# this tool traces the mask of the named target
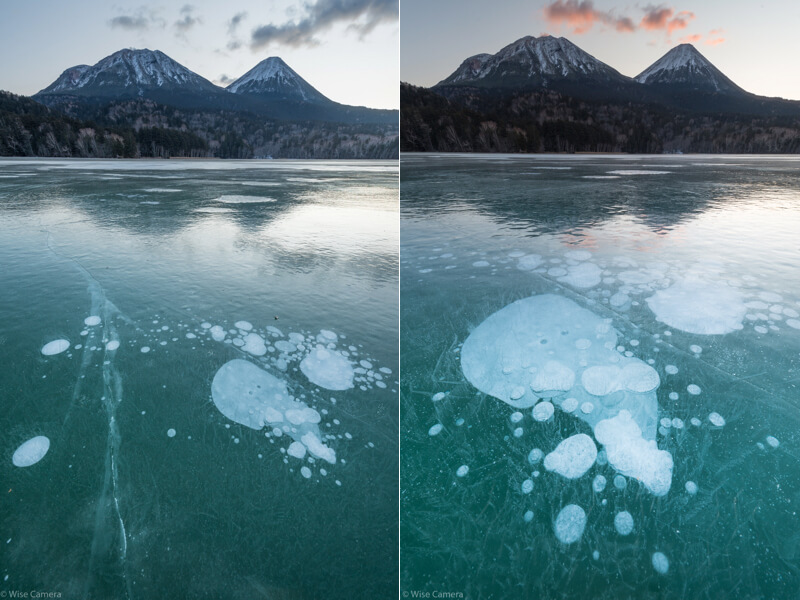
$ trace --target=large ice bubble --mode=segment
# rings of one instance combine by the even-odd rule
[[[325,446],[321,439],[318,424],[322,419],[318,412],[301,401],[296,400],[289,394],[286,383],[252,363],[241,359],[234,359],[223,365],[214,376],[211,388],[213,402],[222,414],[232,421],[257,430],[267,425],[274,428],[279,428],[297,442],[301,442],[313,456],[323,459],[332,464],[336,462],[334,450]]]
[[[31,466],[39,462],[48,452],[50,445],[50,440],[45,436],[37,436],[26,441],[17,448],[12,457],[12,463],[18,467],[26,467]]]
[[[574,504],[570,504],[563,508],[559,513],[554,524],[554,531],[557,538],[562,544],[571,544],[577,541],[581,538],[585,528],[587,520],[585,511],[579,506]]]
[[[569,479],[577,479],[585,474],[595,462],[597,455],[597,449],[593,440],[587,434],[576,434],[564,440],[550,453],[544,458],[544,466],[549,471],[553,471]]]
[[[722,282],[715,282],[695,276],[690,276],[676,282],[668,288],[658,291],[646,301],[658,320],[672,327],[689,333],[709,335],[714,334],[726,334],[743,328],[742,322],[747,310],[743,296],[737,289]]]
[[[328,349],[319,344],[301,361],[300,368],[304,375],[314,384],[329,390],[345,390],[353,387],[354,369],[351,363],[341,354],[335,350]]]
[[[527,408],[546,398],[591,426],[599,443],[611,445],[612,466],[627,475],[638,477],[656,495],[665,494],[671,484],[672,456],[667,452],[658,450],[655,443],[658,420],[657,390],[660,380],[657,371],[638,358],[624,355],[617,350],[618,334],[607,320],[559,295],[547,294],[519,300],[492,314],[472,331],[461,349],[461,366],[466,379],[481,391],[517,408]],[[618,441],[612,437],[597,437],[597,424],[610,420],[605,429],[620,427],[625,437]],[[641,464],[629,466],[628,454],[633,448],[647,451]],[[626,416],[622,420],[612,421],[623,412]],[[586,408],[575,412],[577,405]]]

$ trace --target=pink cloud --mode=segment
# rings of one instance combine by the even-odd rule
[[[700,34],[692,34],[679,39],[679,43],[696,43],[700,41],[701,40],[703,36]]]
[[[706,40],[705,44],[711,46],[715,46],[723,43],[726,41],[725,38],[718,38]]]
[[[676,14],[675,9],[663,5],[646,7],[646,12],[639,25],[644,29],[652,31],[663,30],[669,35],[676,31],[686,28],[691,20],[695,18],[694,12],[686,11],[681,11]]]
[[[563,25],[572,28],[572,32],[576,34],[583,34],[592,29],[596,23],[612,27],[619,32],[633,32],[636,27],[632,20],[627,17],[618,17],[609,11],[602,11],[595,9],[592,0],[556,0],[544,8],[544,18],[552,26],[557,27]]]

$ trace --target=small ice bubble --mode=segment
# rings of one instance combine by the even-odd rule
[[[693,417],[690,421],[693,426],[697,427],[701,425],[701,422],[699,418]]]
[[[524,513],[524,514],[523,518],[526,523],[531,522],[533,519],[534,515],[533,511],[529,510]]]
[[[140,348],[141,353],[146,353],[150,352],[151,348],[147,346],[144,346]]]
[[[561,409],[566,412],[571,413],[575,411],[578,407],[579,401],[575,398],[566,398],[561,405]]]
[[[520,427],[519,427],[515,429],[513,433],[514,437],[519,438],[524,434],[524,430]]]
[[[293,441],[290,445],[287,450],[288,455],[299,459],[303,459],[306,454],[306,449],[305,445],[297,441]]]
[[[528,456],[528,460],[531,464],[535,464],[542,460],[544,456],[543,451],[538,448],[533,448],[530,452]]]
[[[107,351],[114,351],[118,349],[121,343],[117,340],[112,340],[107,343],[105,347]]]
[[[701,392],[701,388],[695,384],[691,384],[687,386],[687,391],[692,395],[699,395]]]
[[[595,550],[592,555],[594,560],[599,560],[600,556],[600,555],[599,551]]]
[[[559,513],[554,524],[554,531],[557,539],[562,543],[567,544],[571,544],[579,540],[582,536],[586,523],[586,515],[584,510],[579,505],[571,504],[563,508]]]
[[[520,412],[515,412],[511,415],[510,419],[512,423],[517,423],[521,421],[524,417],[524,415]]]
[[[691,495],[695,495],[698,491],[698,487],[696,483],[692,481],[687,481],[685,485],[685,488],[687,492]]]
[[[627,486],[627,480],[624,476],[620,475],[616,475],[613,481],[614,485],[617,489],[624,490]]]
[[[696,354],[698,354],[702,353],[702,347],[698,345],[690,345],[690,351]]]
[[[457,469],[456,474],[459,477],[463,477],[467,475],[469,471],[469,467],[466,465],[462,465]]]
[[[310,469],[306,466],[303,466],[300,471],[302,476],[307,479],[311,478],[312,473]]]
[[[605,476],[597,474],[594,479],[592,483],[593,490],[597,493],[601,493],[605,489],[607,482]]]
[[[440,393],[436,393],[432,398],[432,401],[436,402],[441,400],[445,397],[445,393],[441,392],[438,392]]]
[[[676,429],[682,429],[684,426],[684,422],[679,418],[676,417],[672,419],[672,427]]]
[[[170,428],[167,432],[167,436],[171,438],[176,436],[176,431],[174,428]]]
[[[780,443],[778,439],[772,436],[768,436],[766,437],[766,441],[772,448],[776,448],[778,447]]]
[[[22,467],[29,467],[39,462],[48,453],[50,446],[50,440],[45,436],[40,435],[29,439],[18,447],[13,454],[12,459],[13,466]]]
[[[88,326],[95,326],[100,324],[101,323],[101,319],[99,316],[93,315],[88,317],[84,320],[85,325]]]
[[[666,373],[672,375],[677,374],[679,370],[678,370],[677,366],[673,365],[669,364],[671,365],[666,365],[665,370]]]
[[[626,536],[633,532],[634,522],[632,515],[626,511],[621,511],[615,516],[614,523],[615,528],[619,535]]]
[[[252,330],[253,326],[250,322],[242,320],[243,321],[238,321],[234,323],[235,327],[244,331],[248,331]]]
[[[67,350],[70,346],[70,341],[63,339],[59,339],[50,342],[44,345],[41,349],[41,354],[48,356],[55,355],[63,352]]]
[[[724,426],[726,422],[724,418],[719,414],[715,412],[711,412],[708,417],[709,421],[714,425],[718,427]]]
[[[547,401],[543,401],[534,406],[532,413],[534,419],[539,422],[544,422],[549,420],[554,414],[554,408],[552,403]]]
[[[521,490],[523,494],[529,494],[532,492],[534,485],[532,480],[531,479],[527,479],[522,482],[521,486]]]
[[[674,401],[679,399],[679,394],[675,392],[671,392],[669,395],[669,399]]]
[[[585,414],[589,414],[594,410],[594,406],[593,403],[589,402],[584,402],[581,406],[581,412]]]
[[[430,427],[428,431],[428,435],[431,436],[435,436],[439,434],[442,430],[443,429],[443,425],[441,423],[437,423]]]
[[[667,573],[669,569],[669,560],[663,553],[659,552],[655,552],[652,556],[652,563],[653,567],[658,573],[663,575]]]

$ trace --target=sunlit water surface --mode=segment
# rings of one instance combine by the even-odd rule
[[[392,596],[397,586],[397,165],[389,162],[118,161],[8,160],[0,162],[0,413],[3,492],[0,496],[0,590],[59,592],[66,598],[371,598]],[[289,404],[279,416],[265,409],[274,396],[260,396],[262,383]],[[235,389],[243,362],[256,366],[249,389]],[[226,402],[245,407],[238,414]]]
[[[406,155],[401,162],[401,226],[401,588],[408,592],[462,593],[467,598],[797,598],[800,587],[800,274],[800,159],[776,157],[636,156],[536,157]],[[639,432],[619,428],[622,409],[632,415]]]

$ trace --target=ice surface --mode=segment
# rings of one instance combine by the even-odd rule
[[[633,532],[634,522],[632,515],[626,511],[621,511],[615,516],[614,523],[615,528],[619,535],[626,536]]]
[[[595,462],[597,455],[597,448],[590,436],[581,433],[572,436],[564,440],[550,453],[544,458],[544,466],[549,471],[553,471],[569,479],[575,479],[584,475]]]
[[[709,335],[714,334],[726,334],[743,328],[742,321],[747,311],[741,291],[722,282],[717,282],[692,276],[678,281],[668,288],[658,291],[646,301],[658,320],[672,327],[690,333]]]
[[[328,349],[319,344],[301,361],[300,368],[304,375],[314,384],[330,390],[345,390],[353,387],[354,372],[352,364],[341,354],[337,351]]]
[[[31,466],[39,462],[48,452],[50,445],[50,440],[45,436],[37,436],[28,440],[19,446],[12,455],[12,463],[18,467],[26,467]]]
[[[41,349],[41,353],[46,356],[55,355],[63,352],[67,350],[70,346],[70,341],[63,339],[59,339],[50,342],[44,345]]]
[[[671,485],[673,462],[672,455],[668,452],[657,448],[655,441],[644,439],[641,430],[628,411],[623,410],[615,417],[601,421],[595,426],[595,437],[605,448],[609,464],[622,474],[637,479],[652,493],[657,496],[664,496],[669,490]]]
[[[586,525],[586,515],[584,510],[579,505],[571,504],[563,508],[559,513],[554,524],[554,531],[557,539],[564,544],[571,544],[577,541],[581,538]]]

